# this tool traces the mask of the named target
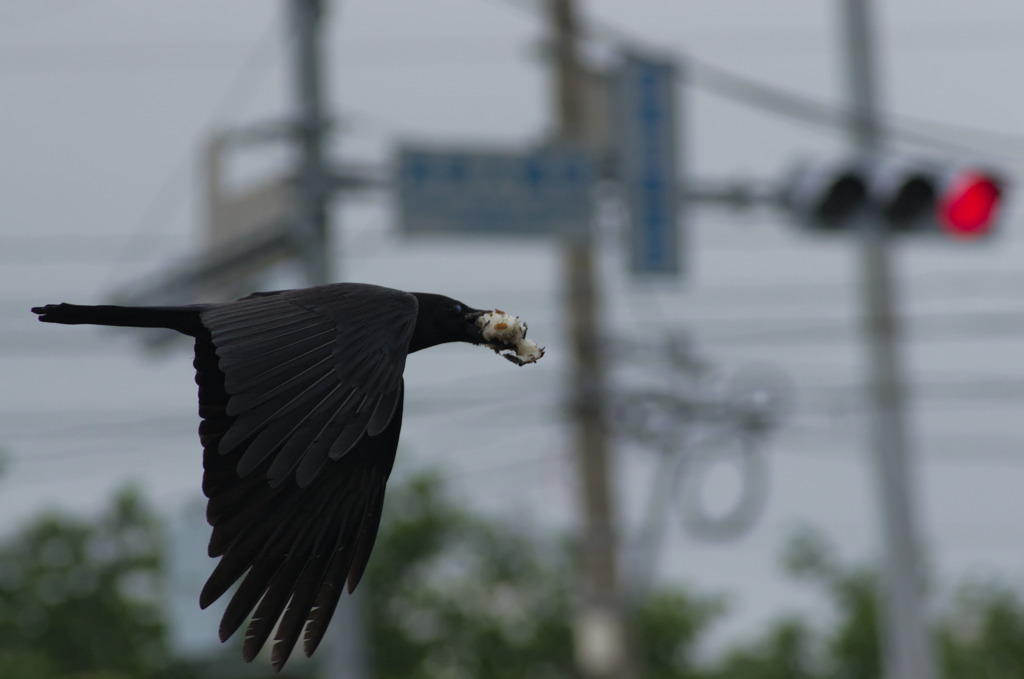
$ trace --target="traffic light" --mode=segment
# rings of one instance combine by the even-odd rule
[[[928,233],[961,240],[979,239],[992,235],[997,225],[1003,188],[1003,181],[993,173],[975,168],[894,160],[876,161],[844,160],[835,162],[800,165],[783,186],[780,201],[792,218],[805,228],[821,232],[850,230],[863,222],[863,218],[876,219],[891,233]]]

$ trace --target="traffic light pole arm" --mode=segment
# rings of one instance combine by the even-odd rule
[[[680,190],[680,201],[684,203],[719,206],[735,209],[750,209],[762,207],[782,207],[782,192],[779,188],[752,181],[691,181]]]

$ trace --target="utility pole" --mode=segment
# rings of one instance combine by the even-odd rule
[[[115,296],[115,303],[143,305],[179,303],[184,299],[196,299],[197,291],[210,286],[228,289],[244,277],[284,259],[298,256],[309,284],[315,285],[333,282],[336,276],[330,256],[329,200],[332,190],[370,184],[362,177],[339,176],[329,172],[325,159],[329,120],[324,110],[321,35],[327,0],[290,0],[286,6],[290,28],[295,105],[293,116],[282,129],[276,125],[230,133],[237,142],[256,143],[277,137],[283,128],[297,148],[293,172],[286,178],[234,195],[225,204],[219,201],[217,148],[211,149],[208,164],[211,196],[210,225],[214,230],[227,225],[229,233],[214,235],[212,245],[205,253],[167,271],[148,284],[134,285]]]
[[[879,489],[884,549],[880,603],[884,615],[880,629],[885,679],[934,679],[938,676],[924,617],[921,557],[921,543],[915,529],[910,444],[905,413],[904,380],[899,351],[899,331],[889,237],[879,220],[864,216],[861,230],[861,255],[865,327],[869,367],[867,394],[871,443]],[[841,19],[844,33],[851,115],[851,140],[856,150],[868,157],[879,153],[883,143],[876,86],[869,0],[844,0]]]
[[[622,679],[630,674],[626,627],[618,579],[613,498],[609,477],[610,450],[605,405],[605,372],[599,349],[601,331],[598,324],[599,304],[590,224],[573,228],[564,243],[564,291],[572,359],[570,392],[574,443],[577,458],[584,527],[580,554],[583,586],[583,606],[577,621],[575,638],[577,659],[584,676],[590,679]],[[548,0],[551,26],[554,36],[555,98],[560,140],[582,145],[586,128],[584,101],[584,81],[576,50],[577,23],[574,0]]]
[[[294,233],[307,278],[311,285],[321,285],[333,282],[330,246],[328,202],[329,194],[328,181],[325,163],[325,141],[328,123],[324,114],[321,34],[322,20],[326,3],[322,0],[291,0],[290,5],[294,52],[294,77],[298,107],[296,114],[296,131],[299,151],[294,219]]]
[[[294,75],[297,109],[295,115],[298,152],[295,193],[293,233],[308,282],[312,285],[322,285],[334,282],[337,274],[331,256],[329,200],[331,192],[330,177],[325,161],[329,121],[324,112],[322,32],[327,0],[291,0],[290,6],[294,51]],[[364,679],[368,674],[369,661],[363,609],[364,597],[362,591],[357,595],[349,596],[338,608],[331,631],[325,671],[325,676],[331,679]]]

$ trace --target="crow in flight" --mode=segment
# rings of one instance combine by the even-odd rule
[[[366,284],[344,283],[302,289],[253,294],[235,302],[161,307],[84,306],[61,304],[32,308],[42,322],[168,328],[193,337],[204,473],[202,487],[208,499],[207,518],[212,527],[209,556],[221,558],[200,594],[200,606],[207,607],[240,580],[220,623],[220,639],[227,640],[249,618],[243,648],[244,660],[253,660],[278,624],[271,659],[274,669],[280,670],[304,631],[304,652],[310,656],[320,644],[345,585],[351,593],[364,573],[377,534],[386,484],[394,462],[403,412],[403,373],[407,354],[444,343],[457,341],[487,345],[518,365],[537,361],[544,351],[525,338],[525,324],[504,312],[476,310],[442,295],[405,292]]]

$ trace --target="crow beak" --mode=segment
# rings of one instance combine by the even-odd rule
[[[477,325],[477,321],[490,311],[478,310],[469,310],[464,314],[464,318],[467,324],[467,331],[469,335],[469,341],[475,344],[479,344],[484,343],[483,333],[483,329]]]

